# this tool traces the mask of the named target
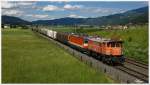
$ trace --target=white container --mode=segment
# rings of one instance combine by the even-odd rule
[[[56,36],[57,32],[55,31],[53,31],[53,39],[56,39]]]
[[[53,31],[52,30],[48,30],[47,35],[52,38],[53,38]]]

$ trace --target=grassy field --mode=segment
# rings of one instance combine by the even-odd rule
[[[79,61],[72,56],[56,45],[45,39],[41,37],[29,30],[15,29],[6,29],[2,30],[2,83],[113,83],[114,81],[107,76],[102,73],[98,72],[95,70],[89,67],[83,63]]]
[[[134,58],[136,60],[141,61],[145,63],[148,63],[148,26],[146,25],[142,26],[133,26],[126,30],[101,30],[93,28],[91,29],[92,28],[81,29],[77,29],[76,32],[81,33],[86,33],[90,35],[99,35],[103,37],[111,38],[116,37],[121,38],[124,42],[123,47],[124,45],[124,55],[127,57]],[[53,29],[57,31],[70,32],[75,32],[74,28],[68,27],[61,27],[63,28],[59,28]]]
[[[89,27],[83,28],[75,27],[77,28],[73,27],[69,26],[71,27],[68,26],[64,27],[63,26],[59,27],[55,26],[53,27],[47,28],[50,29],[60,32],[71,32],[84,33],[92,32],[99,31],[99,29],[93,28],[92,29]]]

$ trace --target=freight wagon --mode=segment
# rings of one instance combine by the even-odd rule
[[[47,36],[49,36],[51,38],[56,39],[56,36],[57,32],[56,31],[48,30],[47,31]]]
[[[65,44],[68,44],[68,41],[69,33],[67,33],[57,32],[56,36],[57,40]]]
[[[88,37],[86,36],[82,36],[74,34],[70,34],[72,35],[69,35],[68,39],[68,43],[73,47],[83,52],[85,52],[87,50],[88,44]]]

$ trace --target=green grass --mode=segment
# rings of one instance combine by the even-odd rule
[[[79,61],[68,53],[58,46],[47,40],[42,37],[41,37],[29,30],[17,29],[5,29],[3,30],[2,31],[2,83],[113,83],[114,81],[104,74],[100,72],[98,72],[94,69],[89,67],[85,64]]]
[[[72,32],[76,33],[74,32],[81,33],[85,33],[98,31],[100,29],[92,28],[92,29],[88,27],[89,28],[83,28],[75,27],[77,28],[73,27],[68,27],[70,26],[62,27],[64,26],[60,27],[55,26],[50,28],[48,28],[54,30],[58,32]]]
[[[81,29],[77,29],[76,32],[81,33],[86,33],[90,35],[99,35],[103,37],[110,38],[116,37],[120,38],[124,41],[123,46],[124,47],[123,50],[125,57],[133,58],[134,59],[148,64],[148,26],[146,25],[142,25],[144,26],[132,26],[128,29],[124,30],[103,30],[92,28]],[[72,29],[71,27],[69,28],[67,27],[57,28],[57,26],[55,30],[60,31],[67,32],[67,31],[71,32],[75,32],[72,26]]]

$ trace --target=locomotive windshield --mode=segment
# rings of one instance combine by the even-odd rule
[[[121,43],[116,43],[116,47],[121,47]]]
[[[119,42],[110,42],[112,43],[107,43],[107,47],[121,47],[121,43]]]
[[[88,43],[88,39],[84,39],[84,43]]]

